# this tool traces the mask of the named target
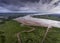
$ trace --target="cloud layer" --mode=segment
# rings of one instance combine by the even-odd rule
[[[30,12],[34,11],[38,11],[38,12],[40,11],[45,12],[43,11],[49,12],[47,11],[52,12],[56,12],[57,9],[60,13],[60,3],[59,5],[60,1],[60,0],[0,0],[0,12],[5,12],[18,11],[27,11],[25,12],[30,11]]]

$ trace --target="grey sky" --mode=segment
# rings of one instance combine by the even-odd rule
[[[12,4],[15,3],[13,4],[24,2],[39,2],[40,0],[0,0],[0,3],[11,4]],[[52,1],[53,0],[41,0],[42,4],[43,3],[47,3],[46,2],[48,3]]]
[[[38,2],[40,0],[0,0],[1,3],[11,3],[9,4],[13,3],[24,2]]]
[[[22,10],[31,10],[37,7],[37,6],[35,6],[39,4],[39,7],[40,7],[44,5],[44,7],[42,8],[43,11],[43,8],[47,9],[45,7],[46,7],[46,5],[48,5],[52,0],[0,0],[0,6],[1,8],[0,9],[2,9],[2,11],[5,9],[5,10],[7,9],[12,11],[20,11],[22,9]],[[53,5],[57,6],[59,2],[58,1],[55,3]],[[42,3],[42,5],[39,4],[39,3],[34,3],[34,2],[39,2]],[[50,7],[53,7],[53,6],[50,6]],[[43,4],[46,4],[46,5]],[[34,6],[32,7],[32,6]],[[4,7],[2,8],[2,7]],[[21,7],[23,7],[21,8]],[[3,8],[5,8],[3,9]],[[54,0],[53,0],[54,1]],[[55,1],[56,1],[56,0]],[[28,3],[27,3],[28,2]],[[26,6],[25,5],[26,5]]]

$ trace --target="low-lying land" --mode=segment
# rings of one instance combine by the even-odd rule
[[[46,19],[55,20],[60,21],[60,15],[55,14],[57,15],[52,14],[54,15],[50,14],[47,14],[49,15],[39,15],[41,16],[37,15],[33,16],[35,18],[41,18]]]
[[[32,29],[27,26],[20,26],[20,23],[16,23],[18,22],[11,20],[9,21],[4,22],[6,23],[0,24],[0,43],[18,43],[17,36],[15,35],[19,32],[26,30],[28,30]],[[36,30],[28,33],[26,32],[20,34],[21,36],[20,35],[22,42],[23,43],[40,43],[43,37],[46,30],[46,27],[33,27],[37,29]],[[60,43],[60,28],[51,28],[49,31],[49,32],[44,42],[45,43]]]

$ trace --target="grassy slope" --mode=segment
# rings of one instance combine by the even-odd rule
[[[5,42],[4,43],[18,43],[17,40],[16,33],[20,32],[24,30],[29,30],[30,28],[26,26],[22,26],[24,27],[20,26],[20,24],[16,22],[11,20],[12,21],[6,21],[6,23],[0,25],[0,31],[3,31],[5,33],[3,34],[5,37]],[[44,27],[34,27],[37,29],[35,31],[28,33],[21,33],[21,35],[22,43],[40,43],[45,32],[46,28]],[[60,43],[60,29],[58,28],[54,28],[50,29],[50,30],[48,34],[44,43]],[[2,40],[1,37],[1,33],[0,35],[0,43],[3,43],[1,40]]]

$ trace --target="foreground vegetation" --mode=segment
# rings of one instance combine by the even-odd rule
[[[32,29],[27,26],[20,26],[20,24],[15,21],[11,20],[9,21],[4,22],[6,23],[0,24],[0,43],[18,43],[18,41],[16,35],[17,33],[25,30],[28,30]],[[44,27],[33,27],[37,29],[36,30],[28,33],[26,31],[25,33],[21,33],[21,37],[22,43],[40,43],[43,37],[46,30],[46,28]],[[60,43],[60,28],[51,28],[44,42],[45,43]]]

